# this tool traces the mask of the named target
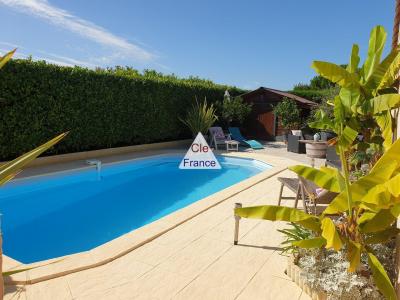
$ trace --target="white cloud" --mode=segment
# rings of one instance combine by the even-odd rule
[[[51,59],[53,58],[36,56],[31,58],[36,61],[43,60],[44,60],[50,63],[59,65],[64,66],[73,66],[76,64],[73,64],[67,61],[63,60]],[[30,57],[30,55],[17,51],[13,56],[13,58],[25,59],[29,57]],[[0,46],[0,56],[10,51],[10,49],[2,48]]]
[[[76,59],[69,57],[64,56],[39,50],[37,51],[45,56],[44,60],[50,61],[52,58],[58,60],[56,61],[61,61],[66,64],[74,66],[72,65],[75,65],[84,66],[90,68],[95,68],[96,66],[97,65],[88,62]]]
[[[73,15],[67,11],[52,5],[46,0],[0,0],[0,3],[24,12],[46,20],[58,26],[80,35],[89,40],[110,48],[119,53],[119,55],[128,58],[134,59],[141,62],[149,62],[155,59],[155,55],[141,47],[113,34],[105,29],[92,23]]]
[[[35,50],[28,55],[24,52],[29,51],[25,47],[12,43],[0,41],[0,56],[8,52],[13,48],[17,48],[17,50],[13,57],[18,58],[26,58],[32,56],[32,59],[37,60],[45,60],[52,63],[64,66],[72,66],[76,65],[91,68],[95,68],[97,65],[89,62],[69,57],[48,52],[41,50]]]

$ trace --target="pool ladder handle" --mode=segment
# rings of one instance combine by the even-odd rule
[[[89,165],[97,166],[96,167],[97,172],[100,172],[101,170],[102,162],[100,160],[94,159],[89,159],[91,160],[86,160],[86,163]]]
[[[234,215],[235,221],[234,238],[234,245],[236,245],[238,244],[239,228],[239,224],[241,217],[235,214]],[[242,208],[242,204],[240,203],[235,203],[234,209],[235,208]]]

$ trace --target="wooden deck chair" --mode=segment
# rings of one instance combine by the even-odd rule
[[[225,145],[225,141],[230,141],[231,139],[230,135],[225,135],[221,127],[211,127],[209,128],[210,136],[210,147],[214,146],[216,151],[217,149],[218,151],[218,145]]]
[[[306,213],[312,213],[316,215],[320,213],[317,210],[319,204],[329,204],[337,195],[337,193],[332,192],[325,190],[318,192],[319,187],[312,182],[304,178],[299,176],[298,178],[277,178],[281,183],[281,187],[278,202],[278,206],[282,205],[281,204],[283,187],[285,186],[292,190],[296,194],[294,207],[297,208],[298,200],[301,197],[303,204],[303,208]],[[234,215],[235,219],[234,236],[234,244],[237,245],[238,243],[239,227],[240,216]],[[239,203],[235,203],[235,208],[241,208],[243,204]],[[313,208],[313,211],[310,209]]]

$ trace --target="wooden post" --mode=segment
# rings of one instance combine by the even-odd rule
[[[234,214],[235,221],[234,238],[234,245],[237,245],[238,243],[239,228],[239,224],[241,217]],[[235,203],[235,209],[237,208],[241,208],[242,206],[242,204],[240,203]]]

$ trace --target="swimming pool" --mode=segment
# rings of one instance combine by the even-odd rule
[[[34,178],[17,180],[0,189],[0,211],[3,215],[2,226],[4,241],[3,250],[6,255],[24,263],[29,263],[83,251],[93,248],[160,218],[192,203],[272,167],[256,160],[218,156],[222,169],[218,170],[182,170],[178,168],[182,156],[158,156],[143,159],[111,164],[103,165],[100,179],[94,168],[58,173]]]

